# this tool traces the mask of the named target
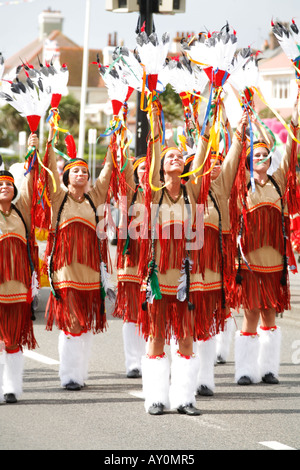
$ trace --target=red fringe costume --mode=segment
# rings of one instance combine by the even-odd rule
[[[299,256],[300,252],[300,213],[296,213],[291,215],[291,223],[290,227],[291,235],[291,241],[293,249]],[[298,182],[296,196],[298,202],[299,208],[300,206],[300,185]]]
[[[143,277],[139,270],[139,265],[141,249],[141,235],[144,218],[145,201],[143,192],[136,186],[134,179],[132,163],[128,161],[124,174],[126,181],[126,188],[127,206],[122,208],[122,200],[119,205],[121,209],[120,225],[118,231],[117,258],[117,275],[118,285],[117,298],[113,315],[115,317],[121,318],[126,322],[137,323],[138,313],[141,303],[141,285]],[[124,226],[127,220],[127,216],[130,220],[128,226]],[[128,211],[134,212],[131,217]],[[122,214],[123,210],[126,213]],[[134,237],[132,236],[134,230]]]
[[[289,235],[289,218],[285,208],[284,215],[284,229],[287,236],[285,249],[282,222],[282,203],[287,202],[288,210],[295,210],[295,206],[292,175],[295,174],[295,154],[297,147],[296,142],[289,136],[286,145],[286,150],[279,168],[275,171],[270,179],[263,185],[255,182],[255,193],[249,189],[246,201],[246,223],[243,227],[241,241],[241,246],[243,255],[240,259],[240,268],[241,282],[237,287],[239,305],[248,310],[258,309],[260,310],[275,309],[276,313],[282,313],[290,308],[290,293],[288,281],[287,263],[294,264],[294,260]],[[297,137],[297,128],[291,125],[292,132]],[[281,199],[275,185],[279,188],[282,198]],[[246,261],[250,267],[251,271],[247,268]],[[276,184],[271,181],[272,177]]]
[[[191,220],[195,221],[192,237],[195,232],[199,234],[200,229],[197,225],[197,221],[201,220],[201,213],[196,219],[196,210],[199,210],[199,203],[205,200],[203,183],[202,178],[195,179],[191,178],[185,185],[191,210],[190,220],[185,207],[183,194],[174,205],[165,190],[163,197],[159,217],[158,238],[155,242],[155,258],[158,269],[157,274],[162,300],[153,300],[152,304],[148,303],[147,311],[141,310],[139,320],[141,330],[145,337],[151,336],[164,338],[168,342],[172,336],[183,338],[187,336],[193,336],[195,340],[202,340],[223,330],[226,316],[225,300],[223,296],[220,248],[219,212],[222,220],[222,234],[229,237],[223,246],[225,255],[223,260],[227,263],[233,257],[230,251],[231,243],[228,204],[228,200],[237,169],[241,150],[241,143],[235,138],[228,156],[222,166],[222,175],[214,182],[210,184],[211,196],[208,197],[204,214],[204,244],[202,249],[200,238],[197,245],[190,252],[190,258],[193,263],[190,275],[189,300],[195,306],[194,310],[189,310],[188,302],[177,300],[177,294],[183,261],[186,255],[186,231],[184,226]],[[196,157],[193,162],[193,167],[198,168],[204,160],[206,153],[208,140],[201,136]],[[231,273],[223,261],[224,285]],[[157,191],[151,203],[157,204],[161,196],[161,191]],[[164,222],[163,213],[170,213],[171,217],[170,223]],[[158,187],[158,173],[155,173],[157,181],[152,183]]]
[[[72,319],[75,315],[83,331],[90,330],[94,333],[103,332],[106,328],[106,316],[104,306],[104,302],[101,297],[100,270],[100,258],[95,213],[87,197],[81,202],[76,201],[61,187],[56,165],[56,158],[51,143],[48,143],[47,148],[49,156],[49,167],[54,174],[57,186],[57,190],[54,194],[52,186],[50,189],[52,214],[51,225],[51,230],[45,255],[49,257],[52,252],[52,263],[50,267],[52,284],[57,297],[51,292],[46,311],[47,319],[47,330],[52,330],[53,321],[60,330],[69,331],[72,327]],[[106,163],[97,181],[88,194],[96,209],[100,206],[105,204],[113,165],[109,151],[108,153]],[[110,265],[106,238],[101,241],[101,258],[110,270]],[[60,217],[58,227],[56,227],[58,215]],[[99,223],[101,226],[101,218],[99,214]]]
[[[31,274],[25,227],[21,218],[13,206],[9,215],[0,213],[0,339],[4,341],[6,347],[10,347],[16,345],[30,349],[34,349],[37,345],[33,330],[31,300]],[[24,180],[21,190],[21,194],[16,204],[16,208],[22,215],[29,234],[31,231],[31,216],[32,184],[33,178],[31,172]],[[37,246],[35,246],[31,253],[31,257],[36,267],[38,262]]]

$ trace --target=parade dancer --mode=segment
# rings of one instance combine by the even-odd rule
[[[208,331],[201,341],[197,341],[195,347],[200,359],[200,364],[197,376],[197,394],[203,396],[212,396],[215,388],[214,375],[214,368],[216,360],[216,354],[217,342],[216,335],[221,334],[227,329],[227,319],[230,312],[230,308],[234,308],[234,301],[231,294],[232,284],[235,277],[234,257],[235,249],[230,217],[229,202],[239,167],[239,159],[242,149],[240,133],[247,120],[246,113],[243,113],[231,145],[225,158],[216,149],[210,152],[210,157],[204,167],[199,202],[204,203],[204,249],[194,252],[194,264],[199,266],[202,277],[202,300],[201,313],[216,319],[218,323]],[[222,108],[225,122],[227,121],[223,104],[221,100],[219,104]]]
[[[255,180],[255,192],[248,183],[247,195],[241,221],[239,250],[238,287],[239,303],[244,309],[244,317],[241,331],[236,332],[235,343],[235,380],[240,385],[247,385],[263,381],[270,384],[278,384],[280,357],[281,331],[276,324],[276,315],[281,314],[290,307],[290,292],[288,282],[288,258],[292,256],[292,251],[289,236],[289,220],[285,205],[295,205],[294,197],[295,193],[292,188],[296,189],[295,178],[295,170],[297,150],[297,144],[290,134],[297,137],[298,127],[298,99],[292,115],[289,134],[284,155],[279,168],[271,176],[267,174],[270,163],[269,155],[270,151],[269,145],[263,141],[254,142],[253,149],[253,172]],[[247,151],[248,157],[248,169],[250,164],[250,146]]]
[[[31,207],[33,196],[33,172],[29,172],[23,183],[20,196],[16,204],[12,203],[17,196],[18,192],[14,182],[14,177],[9,171],[1,170],[0,175],[0,315],[0,346],[2,341],[0,364],[0,386],[4,387],[0,391],[0,397],[7,403],[16,403],[23,392],[23,346],[33,350],[37,345],[33,329],[33,299],[37,294],[37,279],[36,270],[38,259],[37,247],[30,238],[31,226]],[[31,134],[28,140],[28,146],[38,148],[38,139],[35,134]]]
[[[190,232],[183,231],[196,219],[196,204],[198,200],[202,183],[200,178],[193,176],[182,186],[180,177],[184,169],[184,159],[178,148],[166,148],[161,157],[155,155],[155,166],[152,183],[154,187],[160,186],[160,191],[152,191],[152,204],[157,204],[158,210],[154,223],[158,234],[158,239],[152,241],[152,257],[149,264],[149,272],[147,280],[146,297],[140,319],[142,333],[149,338],[149,352],[143,359],[143,385],[145,396],[145,409],[151,414],[161,414],[169,407],[177,409],[181,413],[192,415],[201,414],[195,406],[195,395],[199,365],[198,355],[193,353],[193,339],[203,340],[223,329],[225,316],[221,303],[222,282],[220,273],[212,272],[208,280],[203,280],[199,255],[200,248],[189,254],[186,239],[190,240]],[[198,168],[204,160],[207,148],[209,126],[200,138],[192,168]],[[172,355],[171,369],[169,361],[164,351],[164,345],[169,342],[173,335],[178,343],[178,351]],[[236,154],[235,165],[238,166],[238,156],[241,150],[240,142],[235,138],[232,152]],[[217,230],[217,244],[219,240],[219,217],[216,209],[215,222]],[[210,295],[205,295],[206,288],[212,284],[216,287],[211,289]],[[228,199],[221,194],[227,211]],[[233,165],[229,157],[228,169]],[[169,374],[171,370],[171,384],[169,388]],[[170,220],[165,218],[166,213],[170,215]],[[159,163],[161,171],[159,175]],[[177,236],[180,231],[181,237]]]
[[[59,347],[60,365],[59,374],[62,386],[69,390],[80,390],[85,384],[88,372],[88,366],[93,334],[105,331],[107,326],[105,306],[105,299],[106,295],[113,301],[114,293],[109,283],[108,271],[109,267],[109,256],[107,248],[107,240],[103,235],[102,225],[105,204],[113,166],[110,149],[108,150],[104,167],[94,186],[87,192],[85,192],[90,175],[87,163],[82,159],[76,158],[76,148],[72,158],[65,163],[63,171],[63,182],[67,190],[61,188],[52,142],[53,132],[51,128],[47,147],[49,166],[55,177],[57,188],[55,192],[50,182],[49,188],[51,203],[51,230],[46,251],[48,258],[48,268],[51,291],[46,310],[47,322],[46,330],[52,330],[54,321],[60,331],[59,340]]]
[[[119,232],[117,254],[117,273],[118,285],[117,298],[115,308],[113,315],[123,319],[123,326],[122,331],[125,359],[126,374],[128,378],[137,378],[141,376],[141,359],[146,350],[146,343],[137,326],[138,313],[141,303],[141,299],[140,294],[143,277],[139,270],[140,248],[141,238],[141,225],[144,219],[144,183],[145,175],[146,157],[142,156],[136,160],[133,165],[129,157],[124,173],[124,177],[126,182],[126,190],[127,198],[125,202],[119,201],[119,208],[121,215],[118,233]],[[122,208],[125,209],[124,215]],[[125,228],[123,223],[126,223]]]

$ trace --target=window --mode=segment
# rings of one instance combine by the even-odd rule
[[[285,100],[289,98],[290,98],[290,79],[288,78],[278,78],[280,79],[275,79],[273,82],[273,98],[281,100]]]

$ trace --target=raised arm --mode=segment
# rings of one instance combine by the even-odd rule
[[[32,169],[25,177],[22,184],[20,191],[20,196],[16,204],[16,205],[23,215],[26,222],[27,227],[30,228],[31,222],[31,212],[33,196],[33,176],[34,172],[32,167]],[[39,142],[38,138],[36,134],[30,134],[28,141],[28,147],[34,147],[38,150]],[[38,162],[35,163],[37,166]]]
[[[111,178],[113,167],[114,166],[112,158],[111,149],[108,145],[107,155],[106,153],[105,163],[103,168],[95,184],[89,192],[89,194],[93,199],[95,204],[98,205],[102,204],[106,202],[107,195]]]
[[[279,167],[285,179],[286,180],[288,174],[289,168],[290,170],[291,161],[292,149],[293,145],[297,145],[297,143],[295,142],[290,134],[288,134],[287,143],[286,141],[285,151]],[[299,118],[298,107],[298,98],[295,104],[292,115],[290,127],[293,134],[297,139],[297,137],[299,128],[298,123]]]
[[[150,142],[151,167],[153,170],[152,176],[151,183],[154,187],[161,187],[160,177],[161,155],[161,144],[160,135],[159,112],[159,106],[155,101],[152,105],[153,130],[154,132],[154,143],[152,139]]]
[[[221,172],[217,179],[214,182],[213,188],[215,193],[220,197],[229,199],[231,191],[235,178],[237,172],[240,159],[240,155],[242,150],[242,141],[241,136],[246,125],[248,120],[246,111],[244,111],[233,138],[232,144],[226,157],[221,167]]]
[[[54,134],[53,135],[53,130],[50,126],[49,132],[48,139],[46,146],[46,151],[43,162],[47,168],[51,171],[52,177],[48,173],[48,187],[51,203],[58,199],[64,190],[61,187],[61,182],[59,174],[57,167],[57,162],[56,155],[54,151],[52,142]],[[54,178],[55,183],[53,181]],[[55,184],[55,188],[54,185]]]

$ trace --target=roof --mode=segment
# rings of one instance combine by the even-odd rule
[[[265,60],[261,60],[259,63],[259,67],[260,71],[274,70],[291,68],[292,71],[293,67],[291,61],[286,55],[281,48],[276,49],[277,53],[276,52],[272,57]]]
[[[81,87],[83,52],[83,48],[79,46],[58,30],[54,30],[46,38],[52,41],[56,41],[60,51],[60,60],[61,64],[65,63],[67,65],[69,72],[69,81],[68,86],[73,87]],[[36,39],[9,58],[5,60],[5,73],[20,65],[21,61],[27,62],[38,68],[39,66],[39,59],[42,60],[43,41],[40,39]],[[98,67],[90,65],[88,76],[88,87],[104,87],[103,81],[100,78],[97,68]],[[102,51],[89,49],[89,63],[96,61],[97,53],[99,53],[100,61],[102,61]]]

